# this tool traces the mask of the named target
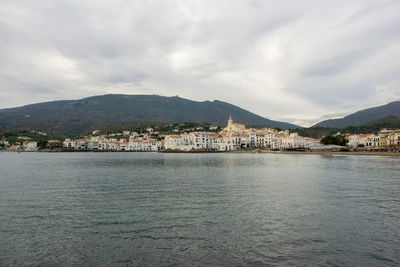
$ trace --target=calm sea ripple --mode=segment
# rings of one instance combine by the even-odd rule
[[[400,157],[295,155],[289,154],[170,154],[148,153],[9,153],[0,153],[0,266],[54,265],[61,266],[79,265],[102,266],[114,265],[121,266],[262,266],[266,265],[319,266],[400,266]]]

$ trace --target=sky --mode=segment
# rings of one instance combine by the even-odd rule
[[[75,99],[104,94],[155,94],[167,96],[178,96],[198,101],[217,100],[228,102],[270,119],[285,121],[304,126],[309,126],[324,119],[340,117],[362,109],[383,104],[400,99],[400,1],[396,0],[309,0],[296,1],[218,0],[178,0],[174,1],[96,0],[0,0],[0,109],[53,100]]]

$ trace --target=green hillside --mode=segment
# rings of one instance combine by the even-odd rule
[[[37,130],[39,129],[55,136],[74,137],[86,134],[95,129],[121,125],[121,124],[141,122],[178,123],[184,122],[209,123],[218,126],[224,126],[230,114],[235,122],[239,122],[249,126],[261,126],[278,127],[284,129],[299,127],[288,123],[270,120],[257,115],[234,105],[220,101],[209,101],[199,102],[177,97],[167,97],[155,95],[103,95],[90,97],[79,100],[56,101],[34,104],[21,107],[0,110],[0,129],[20,129],[20,128]]]
[[[389,116],[362,125],[356,126],[350,126],[343,128],[334,128],[315,126],[307,128],[295,129],[291,129],[292,132],[298,132],[300,135],[315,138],[319,138],[323,136],[333,135],[339,132],[347,134],[354,134],[373,133],[377,133],[383,129],[400,129],[400,117],[393,116]]]
[[[350,126],[358,126],[384,118],[391,116],[400,117],[400,101],[395,101],[388,104],[359,111],[340,119],[332,119],[323,121],[316,124],[315,126],[325,127],[332,128],[344,128]]]

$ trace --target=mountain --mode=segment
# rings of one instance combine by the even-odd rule
[[[333,119],[327,120],[320,122],[313,126],[317,126],[333,128],[344,128],[350,126],[357,126],[387,117],[391,116],[400,117],[400,101],[395,101],[381,106],[365,109],[349,115],[343,118],[339,119]]]
[[[232,104],[216,100],[199,102],[177,97],[167,97],[155,95],[102,95],[85,98],[80,100],[68,100],[39,103],[15,108],[0,109],[0,130],[10,128],[20,128],[39,129],[53,135],[73,137],[85,134],[94,129],[127,123],[142,122],[178,123],[185,122],[210,123],[219,126],[225,126],[228,118],[231,114],[234,121],[242,123],[248,126],[262,126],[277,127],[286,129],[299,127],[288,123],[270,120],[257,115]]]
[[[382,128],[392,128],[392,129],[396,128],[400,128],[400,117],[394,116],[388,116],[371,122],[365,123],[367,124],[361,125],[366,127],[368,126],[372,126]]]
[[[345,130],[353,132],[361,133],[365,133],[378,132],[382,129],[399,129],[400,127],[400,117],[394,116],[389,116],[376,120],[375,120],[359,126],[350,126],[345,128]]]
[[[329,128],[317,126],[314,127],[304,128],[295,131],[302,136],[310,137],[315,138],[320,138],[329,135],[333,135],[339,132],[347,134],[360,134],[373,133],[377,134],[380,130],[385,129],[400,129],[400,117],[392,116],[388,116],[368,123],[356,126],[350,126],[343,128]]]

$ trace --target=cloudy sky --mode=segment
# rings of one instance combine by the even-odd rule
[[[400,99],[400,0],[390,0],[281,1],[233,0],[185,0],[179,1],[83,0],[0,0],[0,108],[12,107],[43,101],[80,98],[107,93],[176,95],[198,101],[218,99],[234,104],[271,119],[288,121],[306,126],[327,118],[337,117],[365,108]]]

